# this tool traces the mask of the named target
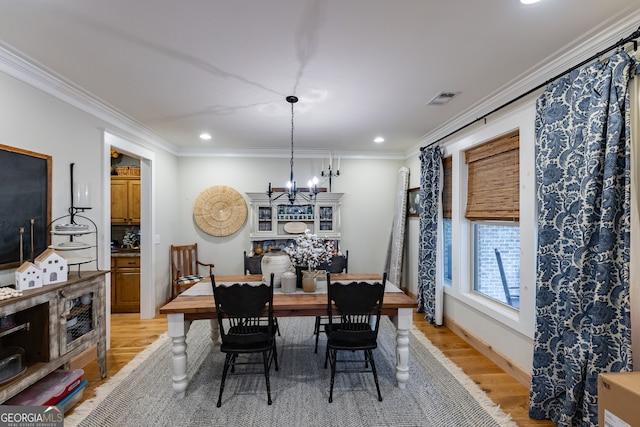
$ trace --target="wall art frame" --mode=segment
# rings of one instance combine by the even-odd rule
[[[407,217],[419,217],[420,213],[419,194],[420,187],[415,187],[407,190]]]

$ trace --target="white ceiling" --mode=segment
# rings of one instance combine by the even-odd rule
[[[544,0],[528,7],[515,0],[133,0],[0,0],[0,39],[4,47],[42,66],[61,78],[76,85],[154,133],[177,152],[185,154],[213,150],[289,151],[290,144],[290,106],[284,98],[295,93],[295,150],[380,155],[405,153],[443,134],[455,122],[463,123],[467,115],[485,113],[501,103],[535,86],[531,77],[551,63],[559,63],[589,39],[638,12],[640,0]],[[442,91],[461,93],[445,106],[426,106],[427,102]],[[197,137],[205,130],[214,137],[205,143]],[[372,142],[379,134],[386,139],[381,145]],[[551,76],[539,75],[539,83]]]

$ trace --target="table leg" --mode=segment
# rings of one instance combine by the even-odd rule
[[[394,320],[397,330],[396,345],[396,377],[399,389],[405,389],[409,376],[408,360],[409,356],[409,350],[408,346],[409,342],[409,331],[412,325],[413,311],[411,308],[399,308],[397,317]]]
[[[172,341],[172,366],[173,370],[172,385],[175,392],[176,398],[181,399],[185,396],[185,392],[188,385],[187,370],[187,348],[186,337],[192,321],[185,321],[183,313],[167,314],[168,324],[168,335]]]
[[[219,326],[218,319],[210,319],[210,336],[211,340],[214,345],[217,345],[221,343],[220,332]]]

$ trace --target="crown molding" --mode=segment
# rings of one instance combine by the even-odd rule
[[[640,20],[640,9],[629,7],[622,10],[615,16],[603,22],[592,30],[565,47],[557,51],[501,87],[448,122],[423,136],[419,143],[404,153],[406,158],[410,158],[418,154],[421,147],[459,130],[464,126],[486,117],[488,113],[494,110],[580,63],[597,53],[606,49],[635,31],[638,27]],[[540,94],[535,92],[522,100],[533,99]],[[452,135],[450,139],[456,136]]]
[[[239,150],[227,150],[180,148],[168,142],[142,125],[86,91],[58,76],[52,71],[27,56],[22,54],[0,41],[0,71],[5,73],[70,105],[107,123],[112,128],[111,132],[117,134],[126,139],[125,132],[146,144],[165,151],[179,157],[216,157],[273,158],[290,158],[290,151],[286,150],[253,149]],[[402,152],[341,152],[341,158],[359,159],[397,159],[404,160],[405,156]],[[296,150],[296,158],[327,158],[327,150]]]
[[[176,146],[168,142],[139,123],[99,99],[90,93],[56,75],[53,71],[48,69],[34,60],[5,44],[0,41],[0,71],[21,81],[49,95],[105,122],[110,125],[123,131],[150,145],[173,154],[177,156],[178,150]]]
[[[290,158],[291,154],[291,150],[277,149],[238,149],[234,150],[200,149],[185,148],[180,150],[177,155],[180,157],[197,157],[258,158]],[[370,160],[406,160],[404,152],[394,151],[377,152],[371,151],[357,152],[343,151],[333,153],[343,159]],[[327,158],[329,154],[329,150],[295,150],[295,158],[304,159],[320,159]]]
[[[615,16],[604,22],[571,44],[559,50],[509,82],[443,125],[423,136],[418,143],[405,152],[361,152],[340,153],[342,158],[365,159],[408,159],[418,154],[421,147],[439,139],[475,121],[504,104],[590,57],[596,52],[600,52],[636,30],[640,19],[640,11],[628,7]],[[167,141],[144,126],[86,91],[56,75],[41,64],[0,41],[0,71],[50,95],[127,133],[149,145],[180,157],[198,156],[284,158],[289,157],[290,153],[284,150],[216,150],[182,149]],[[312,158],[326,157],[326,151],[309,151],[296,151],[297,157]],[[531,98],[538,95],[531,93]]]

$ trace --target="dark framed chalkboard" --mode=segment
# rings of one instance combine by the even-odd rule
[[[52,156],[46,155],[8,146],[0,145],[0,269],[19,267],[21,260],[31,261],[47,248],[51,240],[48,228],[51,221],[51,186]]]

